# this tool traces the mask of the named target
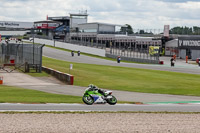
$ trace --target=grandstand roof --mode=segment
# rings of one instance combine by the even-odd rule
[[[34,22],[34,24],[41,23],[62,23],[58,21],[47,20],[43,20],[45,21],[38,21]]]

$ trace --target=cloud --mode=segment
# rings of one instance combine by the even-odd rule
[[[193,2],[199,2],[199,0],[156,0],[158,1],[169,2],[176,3],[180,3]]]
[[[131,24],[133,28],[137,29],[138,28],[161,29],[166,24],[170,24],[171,27],[178,26],[191,26],[195,25],[199,26],[199,21],[200,4],[199,0],[125,0],[127,1],[121,0],[1,0],[0,10],[4,12],[0,14],[0,21],[37,21],[46,19],[46,15],[51,16],[67,16],[71,13],[77,13],[82,10],[87,10],[89,14],[89,22],[100,22],[118,24],[124,25],[125,24]]]

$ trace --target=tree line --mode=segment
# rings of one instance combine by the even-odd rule
[[[190,27],[184,26],[186,27],[181,26],[183,27],[178,26],[176,27],[171,28],[169,32],[171,33],[169,34],[174,34],[189,35],[200,35],[200,27],[196,26]],[[157,30],[159,29],[146,30],[142,29],[138,29],[138,30],[134,32],[133,27],[132,29],[131,25],[127,24],[123,27],[121,27],[120,32],[124,32],[125,33],[127,32],[129,34],[154,34],[153,32],[157,31],[156,32],[156,33],[163,34],[163,30],[161,29]]]
[[[178,27],[175,27],[171,29],[170,30],[170,34],[176,34],[191,35],[200,35],[200,27],[196,26],[190,27],[184,26],[186,27],[182,27],[176,26]]]

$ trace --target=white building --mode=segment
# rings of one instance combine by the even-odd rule
[[[32,22],[25,22],[9,21],[0,21],[0,34],[3,36],[11,36],[15,35],[13,36],[23,35],[27,33],[29,29],[30,30],[32,28],[34,23]]]
[[[24,22],[10,21],[0,21],[0,29],[3,29],[1,30],[6,29],[4,30],[9,29],[31,29],[32,28],[34,23],[32,22]]]

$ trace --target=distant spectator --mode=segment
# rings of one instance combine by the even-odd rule
[[[171,67],[174,67],[175,61],[173,55],[170,61],[171,63]]]

